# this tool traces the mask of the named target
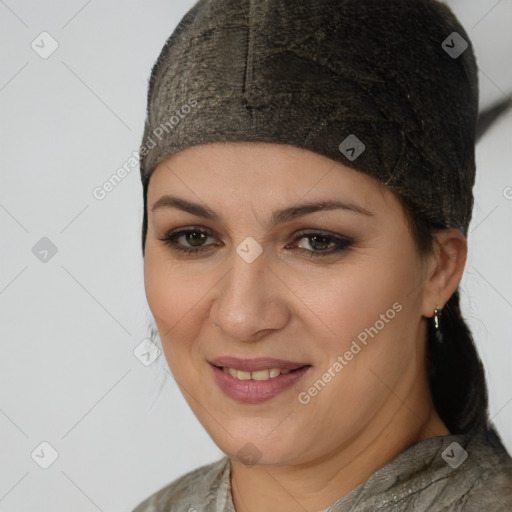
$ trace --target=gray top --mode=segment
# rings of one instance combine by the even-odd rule
[[[512,460],[495,433],[481,433],[440,436],[417,442],[399,454],[390,462],[377,470],[363,483],[321,512],[372,512],[376,511],[397,512],[488,512],[512,512]],[[156,492],[138,505],[132,512],[235,512],[231,494],[230,475],[230,459],[225,457],[220,460],[187,473]]]

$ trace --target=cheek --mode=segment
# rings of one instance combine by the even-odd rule
[[[327,335],[317,339],[317,345],[324,353],[319,371],[326,371],[340,355],[347,361],[339,375],[343,374],[346,378],[338,378],[337,382],[343,386],[348,386],[354,392],[349,395],[355,397],[375,388],[377,378],[369,371],[372,370],[386,382],[394,382],[407,367],[413,365],[417,355],[417,330],[421,304],[421,279],[413,248],[403,243],[398,250],[390,246],[384,250],[367,254],[358,258],[358,261],[332,272],[321,291],[314,293],[315,280],[309,282],[309,297],[304,300],[322,321],[319,325]]]
[[[318,315],[326,329],[328,338],[341,340],[351,340],[375,324],[382,331],[387,330],[394,324],[401,322],[404,315],[397,314],[398,309],[404,309],[414,296],[410,294],[410,276],[399,269],[395,272],[380,265],[352,265],[346,272],[341,270],[337,275],[333,275],[321,292],[317,292],[312,288],[309,293],[309,299],[303,300]]]
[[[178,378],[182,378],[194,371],[194,366],[204,357],[201,353],[202,347],[199,342],[201,338],[201,330],[205,324],[205,308],[208,303],[208,293],[214,289],[216,280],[214,273],[203,273],[199,276],[185,265],[172,261],[165,251],[155,247],[147,247],[144,263],[144,283],[146,296],[148,304],[157,326],[164,354],[171,370]]]
[[[195,323],[190,323],[190,319],[193,315],[193,306],[205,292],[200,293],[198,282],[187,276],[183,269],[179,270],[177,266],[173,266],[171,261],[159,250],[147,248],[144,263],[144,283],[146,296],[148,304],[157,326],[165,355],[168,359],[171,351],[176,357],[182,346],[186,346],[186,337],[195,334],[190,331]],[[180,339],[184,343],[179,343]]]
[[[309,298],[304,300],[321,319],[321,324],[311,315],[310,326],[315,323],[329,327],[326,336],[315,338],[317,365],[315,373],[299,390],[311,395],[310,403],[302,410],[307,417],[322,417],[325,422],[339,425],[339,436],[347,435],[375,414],[389,397],[390,389],[394,389],[403,378],[406,382],[413,378],[417,361],[414,318],[419,302],[410,291],[410,271],[405,270],[403,266],[387,267],[379,257],[379,263],[371,263],[369,257],[364,265],[352,265],[333,274],[321,293],[310,293]]]
[[[173,283],[172,277],[157,252],[149,246],[146,249],[146,253],[144,261],[144,283],[146,296],[149,307],[157,323],[163,319],[168,319],[170,313],[175,312],[179,302],[177,299],[177,286],[179,289],[179,283]]]
[[[173,261],[167,253],[166,249],[158,246],[154,243],[148,243],[144,263],[144,282],[146,297],[151,311],[156,321],[171,327],[188,313],[208,288],[208,284],[199,282],[187,268]]]

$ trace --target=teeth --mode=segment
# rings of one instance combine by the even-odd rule
[[[276,368],[268,369],[252,372],[243,371],[225,367],[224,366],[223,371],[240,380],[247,380],[251,379],[256,380],[267,380],[271,378],[275,378],[281,374],[286,374],[292,371],[288,369],[282,369]]]

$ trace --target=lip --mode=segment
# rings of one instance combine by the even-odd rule
[[[244,403],[259,403],[267,401],[273,398],[282,392],[296,384],[312,367],[311,365],[270,358],[262,358],[246,360],[230,357],[216,359],[210,363],[214,378],[217,384],[224,393],[226,395],[234,400]],[[269,368],[275,368],[288,369],[293,370],[289,373],[280,375],[274,378],[270,378],[266,380],[240,380],[223,371],[222,367],[230,367],[245,371],[256,371]]]
[[[261,358],[246,359],[242,359],[231,356],[223,356],[212,360],[208,363],[217,367],[227,367],[239,370],[252,372],[267,369],[274,368],[295,370],[301,367],[309,365],[308,363],[302,362],[296,362],[279,359],[265,357]]]

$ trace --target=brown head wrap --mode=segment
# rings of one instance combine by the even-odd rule
[[[260,141],[288,144],[316,152],[376,178],[403,197],[414,212],[438,227],[456,227],[466,234],[473,206],[472,190],[475,174],[474,150],[478,105],[478,84],[475,58],[468,35],[446,5],[434,0],[200,0],[185,16],[166,43],[152,71],[149,83],[147,117],[141,149],[141,172],[145,201],[150,176],[156,166],[174,153],[194,145],[218,141]]]

